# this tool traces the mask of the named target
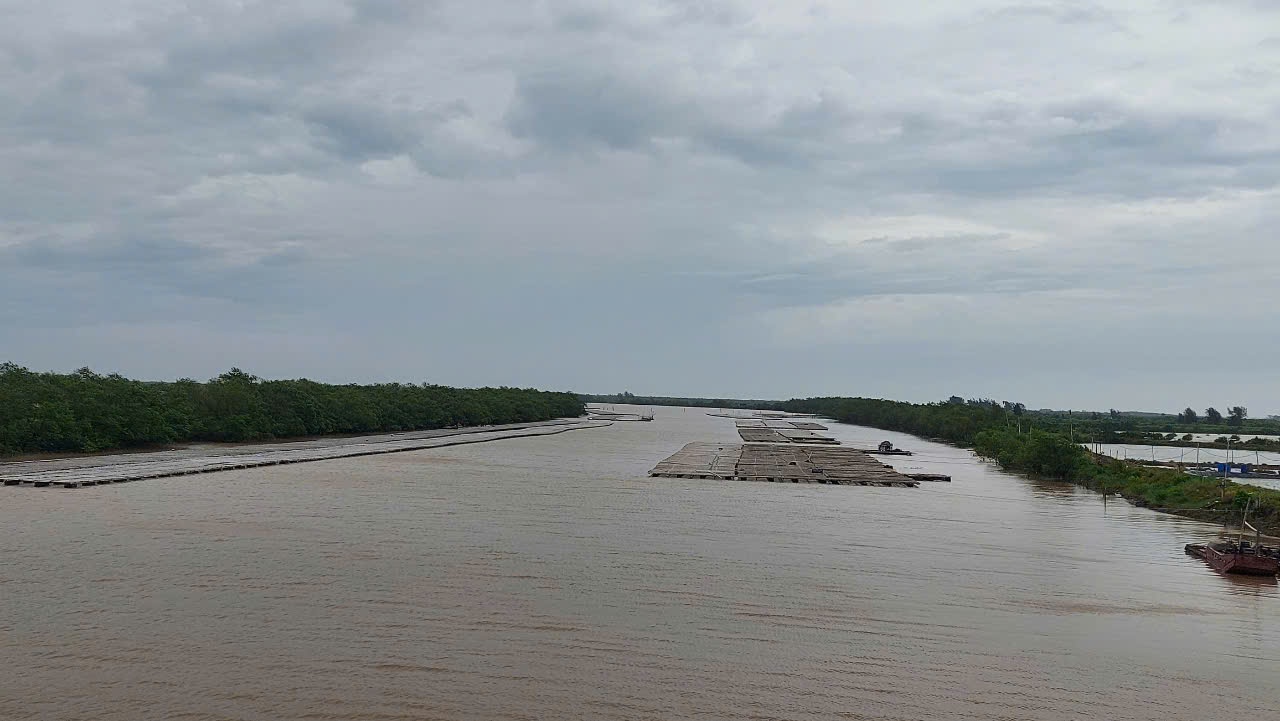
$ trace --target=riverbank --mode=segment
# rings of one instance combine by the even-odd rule
[[[1251,523],[1268,535],[1280,535],[1280,492],[1242,484],[1220,478],[1193,476],[1180,470],[1147,466],[1092,454],[1092,472],[1084,474],[1075,482],[1102,493],[1117,493],[1135,505],[1205,521],[1238,526],[1247,501],[1250,505],[1249,518]]]
[[[1066,435],[1036,428],[1033,419],[1017,417],[1002,408],[951,404],[913,404],[875,399],[823,398],[788,402],[788,411],[816,412],[842,422],[929,437],[971,449],[980,456],[994,461],[1004,470],[1021,473],[1033,478],[1070,482],[1106,494],[1118,493],[1134,505],[1205,521],[1238,523],[1247,503],[1250,508],[1250,521],[1270,535],[1280,534],[1280,492],[1232,483],[1220,485],[1218,479],[1193,476],[1173,469],[1151,468],[1090,453]]]

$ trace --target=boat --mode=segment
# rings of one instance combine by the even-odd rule
[[[900,449],[895,449],[891,441],[881,441],[876,450],[867,451],[867,453],[878,455],[887,455],[910,456],[913,452]]]
[[[1199,557],[1215,570],[1224,573],[1275,577],[1280,570],[1280,549],[1262,545],[1260,531],[1247,521],[1248,505],[1246,505],[1241,529],[1236,539],[1200,544],[1188,544],[1183,548],[1187,554]],[[1243,537],[1246,529],[1254,532],[1255,538],[1252,542]]]
[[[1276,550],[1252,544],[1246,541],[1242,544],[1230,541],[1203,544],[1186,544],[1185,549],[1186,554],[1200,557],[1211,567],[1218,572],[1223,573],[1263,576],[1275,576],[1280,570],[1280,560],[1277,559]]]

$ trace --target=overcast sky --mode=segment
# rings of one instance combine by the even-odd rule
[[[1254,416],[1280,411],[1280,332],[1280,3],[1269,0],[994,1],[976,0],[514,2],[358,0],[9,0],[0,4],[0,357],[39,369],[91,368],[145,378],[208,377],[235,365],[262,376],[362,382],[389,380],[702,396],[779,397],[838,394],[933,400],[955,394],[1025,401],[1030,407],[1158,409],[1246,404]]]

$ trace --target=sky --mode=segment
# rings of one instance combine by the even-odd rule
[[[267,378],[527,386],[604,393],[770,398],[847,394],[928,402],[954,395],[1016,400],[1035,408],[1180,410],[1245,404],[1254,416],[1280,412],[1278,309],[1280,298],[1280,3],[1264,0],[774,2],[762,0],[559,2],[343,0],[7,0],[0,10],[0,357],[38,370],[92,369],[147,379],[208,378],[235,366]]]

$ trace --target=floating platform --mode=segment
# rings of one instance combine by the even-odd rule
[[[690,443],[652,469],[649,475],[653,477],[728,480],[870,486],[915,487],[922,481],[950,481],[949,477],[930,474],[904,474],[872,458],[862,451],[848,448],[835,448],[782,444],[747,443],[740,444]]]
[[[825,426],[814,423],[772,419],[737,419],[736,424],[740,437],[747,442],[816,444],[839,445],[841,441],[815,432],[815,428],[825,430]]]
[[[768,428],[739,428],[738,433],[743,440],[749,442],[772,443],[786,443],[820,445],[840,445],[839,440],[804,430],[779,430]]]
[[[777,419],[747,418],[739,418],[734,420],[737,427],[769,428],[779,430],[791,430],[795,429],[806,430],[828,430],[827,426],[814,422]]]
[[[631,411],[621,411],[609,410],[597,407],[592,407],[593,404],[587,404],[586,411],[588,415],[587,420],[612,421],[631,422],[638,421],[642,422],[653,421],[655,416],[653,410],[643,413]]]
[[[816,414],[758,411],[745,411],[740,413],[707,412],[707,416],[735,419],[784,419],[807,418],[817,418],[822,417]]]
[[[411,451],[524,437],[553,435],[579,429],[605,427],[611,423],[562,419],[545,422],[411,432],[239,446],[197,446],[178,450],[80,457],[7,463],[0,463],[0,481],[6,486],[56,487],[69,489],[158,478]]]

